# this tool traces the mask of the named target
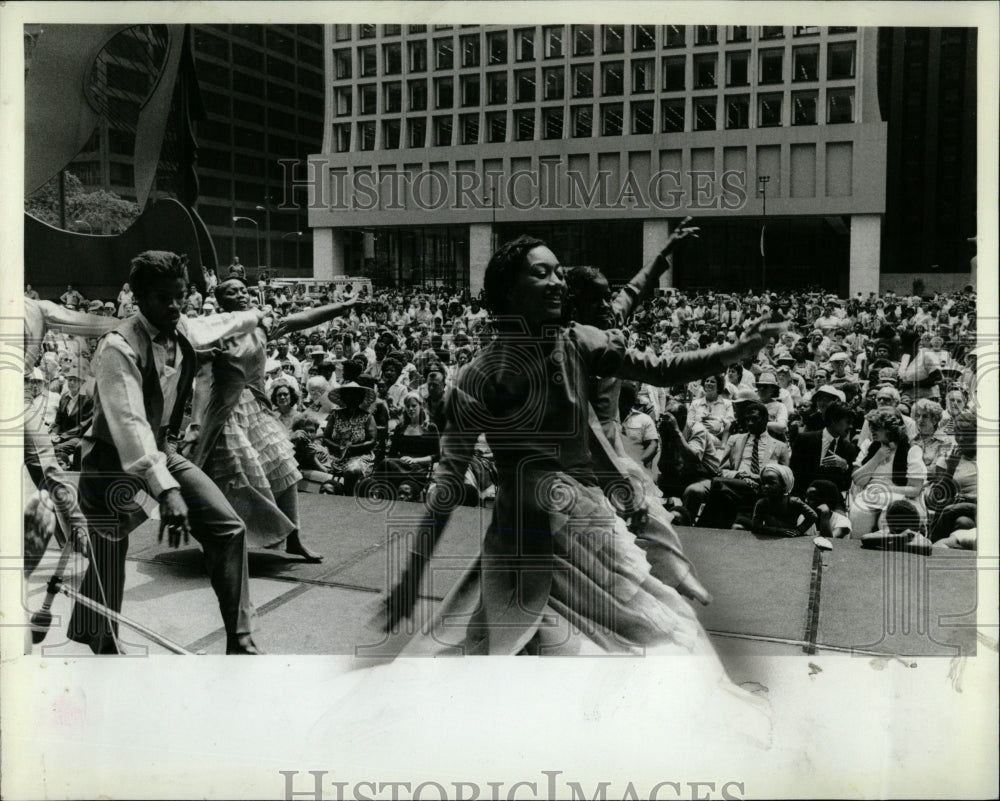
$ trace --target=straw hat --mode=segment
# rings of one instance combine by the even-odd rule
[[[368,409],[374,404],[376,397],[376,390],[353,381],[349,381],[331,390],[327,396],[330,401],[340,407],[357,406],[362,409]]]

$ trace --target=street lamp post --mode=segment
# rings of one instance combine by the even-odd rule
[[[255,219],[243,216],[234,216],[233,219],[234,224],[239,221],[245,221],[254,225],[255,229],[256,248],[258,267],[259,270],[260,258],[259,225]]]
[[[298,237],[296,240],[296,269],[298,266],[298,261],[299,245],[303,232],[301,231],[294,231],[283,234],[280,238],[282,240],[290,236],[294,236]],[[282,271],[284,271],[284,263],[283,250],[282,253]]]
[[[762,289],[766,289],[767,283],[767,267],[765,245],[766,217],[766,188],[767,184],[770,180],[770,176],[766,175],[760,175],[758,181],[762,197],[763,209],[763,219],[761,231],[761,239],[760,248],[762,260]]]
[[[266,198],[264,206],[257,205],[254,210],[265,211],[266,263],[267,268],[271,269],[273,265],[272,258],[271,232],[270,209],[270,201]],[[258,274],[260,270],[260,265],[258,262]]]

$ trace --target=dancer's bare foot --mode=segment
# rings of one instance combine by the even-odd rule
[[[709,605],[712,600],[712,596],[702,584],[690,573],[676,586],[677,591],[683,596],[691,600],[697,601],[705,606]]]
[[[286,543],[286,553],[294,555],[302,556],[305,562],[310,563],[321,563],[324,559],[323,555],[313,551],[305,546],[302,542],[298,532],[294,532],[288,536]]]

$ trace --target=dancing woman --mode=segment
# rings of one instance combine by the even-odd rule
[[[458,375],[447,402],[447,424],[427,503],[429,513],[422,522],[405,573],[386,601],[390,631],[413,610],[420,576],[461,494],[462,481],[479,433],[484,432],[497,462],[498,488],[493,519],[485,535],[477,565],[465,573],[435,615],[432,631],[409,642],[401,653],[442,652],[450,647],[473,654],[629,652],[662,645],[670,652],[712,651],[692,611],[676,590],[653,577],[645,557],[599,486],[590,449],[600,427],[589,411],[589,376],[608,375],[666,386],[725,369],[726,365],[756,352],[782,328],[757,322],[747,328],[737,346],[659,357],[627,350],[622,332],[579,325],[560,328],[566,284],[558,260],[542,241],[522,236],[497,250],[484,276],[487,306],[497,319],[498,336]]]
[[[271,413],[271,405],[265,393],[265,368],[268,341],[289,333],[313,327],[344,313],[356,302],[351,300],[296,313],[280,320],[269,336],[259,329],[223,340],[221,349],[214,355],[207,401],[200,415],[201,433],[192,458],[218,484],[246,524],[248,547],[273,547],[284,541],[286,553],[302,556],[306,562],[319,563],[323,557],[304,546],[299,529],[297,485],[301,477],[287,430]],[[251,306],[246,284],[238,278],[230,278],[216,286],[215,296],[223,312],[246,310]],[[203,396],[207,389],[200,386],[198,394]]]

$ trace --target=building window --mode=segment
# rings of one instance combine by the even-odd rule
[[[394,43],[383,46],[383,70],[385,75],[393,75],[400,74],[402,70],[401,47],[399,43]]]
[[[819,26],[793,26],[793,35],[797,36],[818,35],[820,31]]]
[[[709,131],[716,130],[717,126],[717,97],[696,98],[693,102],[694,128],[695,131]]]
[[[461,135],[463,145],[473,145],[478,144],[479,134],[479,114],[467,114],[460,117]]]
[[[333,55],[335,67],[335,76],[339,80],[352,78],[352,65],[351,52],[348,48],[343,50],[336,50]]]
[[[506,112],[494,112],[486,115],[486,123],[489,141],[491,143],[502,143],[506,141],[507,123],[507,117]]]
[[[372,24],[358,25],[359,30],[358,37],[362,39],[376,38],[376,26]]]
[[[563,56],[563,46],[564,26],[548,26],[543,28],[544,50],[544,54],[545,58],[557,58]]]
[[[593,69],[592,65],[581,65],[572,67],[573,91],[573,98],[593,97]]]
[[[615,54],[624,52],[625,35],[624,30],[625,26],[621,25],[604,25],[602,28],[602,52],[605,54]]]
[[[408,107],[410,111],[422,111],[427,109],[427,85],[425,80],[414,80],[408,82]]]
[[[368,84],[359,87],[359,97],[360,113],[364,115],[377,113],[377,84]]]
[[[565,90],[564,86],[565,80],[564,68],[560,66],[543,69],[543,96],[544,100],[560,100],[564,98],[565,94]]]
[[[425,146],[426,136],[426,121],[423,117],[407,120],[407,139],[408,147],[413,148],[421,148]]]
[[[515,57],[516,61],[529,61],[534,60],[534,42],[535,32],[534,28],[528,28],[515,31]]]
[[[796,92],[792,94],[792,108],[793,112],[792,121],[792,125],[813,125],[817,123],[817,112],[818,94],[815,90],[805,92]]]
[[[646,93],[654,91],[655,87],[655,82],[654,61],[651,59],[632,62],[632,93]]]
[[[402,26],[400,25],[382,25],[383,32],[383,36],[397,36],[401,34]]]
[[[401,124],[399,120],[389,120],[383,122],[383,148],[389,150],[394,150],[399,148],[401,135]]]
[[[793,81],[797,82],[818,81],[818,68],[819,50],[818,46],[810,46],[806,47],[799,47],[793,48]]]
[[[375,149],[376,128],[374,120],[367,122],[358,122],[358,129],[360,150],[365,151],[370,151]]]
[[[408,25],[408,34],[419,34],[424,33],[428,30],[426,25]]]
[[[350,116],[352,112],[352,91],[351,87],[339,87],[334,90],[334,99],[336,116]]]
[[[631,117],[631,134],[650,134],[654,133],[654,105],[652,101],[644,101],[630,103]]]
[[[716,72],[717,74],[717,54],[712,53],[694,55],[693,66],[695,88],[700,89],[716,87],[717,83]]]
[[[758,83],[763,84],[780,83],[783,79],[783,55],[784,51],[780,49],[760,50],[760,66],[759,70]]]
[[[712,26],[700,25],[695,27],[695,45],[717,44],[718,41],[717,26]]]
[[[587,105],[585,106],[576,106],[571,109],[572,121],[572,136],[575,138],[583,138],[592,136],[593,122],[593,111],[591,106]]]
[[[461,37],[462,61],[462,67],[476,67],[480,65],[480,38],[478,34],[466,35]]]
[[[833,80],[855,78],[855,42],[850,42],[829,43],[827,50],[827,78]]]
[[[439,70],[450,69],[454,66],[454,53],[453,42],[451,37],[435,39],[435,68]]]
[[[341,124],[333,126],[334,137],[336,152],[348,152],[350,149],[350,124]]]
[[[759,35],[761,39],[778,39],[784,37],[784,28],[781,26],[761,26]]]
[[[461,80],[462,104],[463,107],[476,106],[480,105],[480,79],[478,75],[470,75],[468,76],[463,76]]]
[[[535,113],[533,109],[527,109],[525,110],[519,110],[514,112],[514,120],[515,136],[518,141],[530,141],[534,139],[535,121]]]
[[[838,27],[830,27],[827,31],[831,34],[839,34],[852,33],[856,32],[857,28],[852,26],[840,26]]]
[[[655,49],[655,26],[649,25],[636,25],[632,26],[633,34],[633,51],[647,51]]]
[[[744,129],[749,127],[749,96],[745,95],[726,97],[726,129]]]
[[[758,96],[758,116],[757,123],[758,127],[772,127],[782,125],[782,96],[779,92],[775,94],[764,94]]]
[[[854,122],[854,91],[852,87],[843,89],[828,89],[827,94],[827,122],[831,124]]]
[[[408,43],[409,63],[409,72],[422,72],[427,70],[427,49],[426,42],[422,41]]]
[[[384,110],[388,113],[396,113],[401,111],[402,105],[402,90],[400,82],[384,83]]]
[[[454,95],[453,78],[439,78],[434,80],[435,98],[435,109],[448,109],[453,107],[454,101]]]
[[[593,55],[594,51],[594,25],[572,25],[573,37],[573,56],[579,56]]]
[[[728,31],[728,42],[744,42],[749,41],[749,26],[729,26]]]
[[[667,25],[665,31],[665,47],[670,48],[684,47],[686,38],[685,26]]]
[[[663,122],[662,130],[666,133],[679,133],[685,130],[685,99],[673,99],[671,100],[665,100],[661,102]]]
[[[489,65],[507,64],[508,56],[507,50],[508,48],[507,31],[498,31],[487,34],[487,48],[489,55]]]
[[[335,41],[347,41],[351,39],[351,25],[346,25],[338,24],[334,26],[334,35]]]
[[[749,84],[749,51],[727,53],[727,86],[745,86]]]
[[[559,109],[547,109],[543,110],[543,122],[542,135],[544,139],[549,140],[562,139],[563,123],[563,111],[560,107]]]
[[[487,100],[488,104],[502,104],[507,102],[507,74],[503,72],[487,73]]]
[[[374,46],[362,47],[358,49],[360,68],[360,77],[366,77],[376,76],[377,72],[377,61],[376,50]]]
[[[682,91],[686,89],[686,56],[674,56],[663,58],[663,86],[665,91]]]
[[[603,104],[601,107],[601,136],[621,136],[623,129],[623,105],[619,103],[612,104]]]
[[[533,102],[535,99],[536,91],[535,69],[529,69],[527,70],[521,70],[514,73],[516,102]]]
[[[443,116],[439,117],[435,117],[433,121],[434,139],[434,145],[440,147],[449,147],[452,143],[452,120],[451,116]]]
[[[618,95],[623,93],[623,77],[624,63],[620,61],[606,63],[602,65],[602,94],[606,96],[609,95]]]

